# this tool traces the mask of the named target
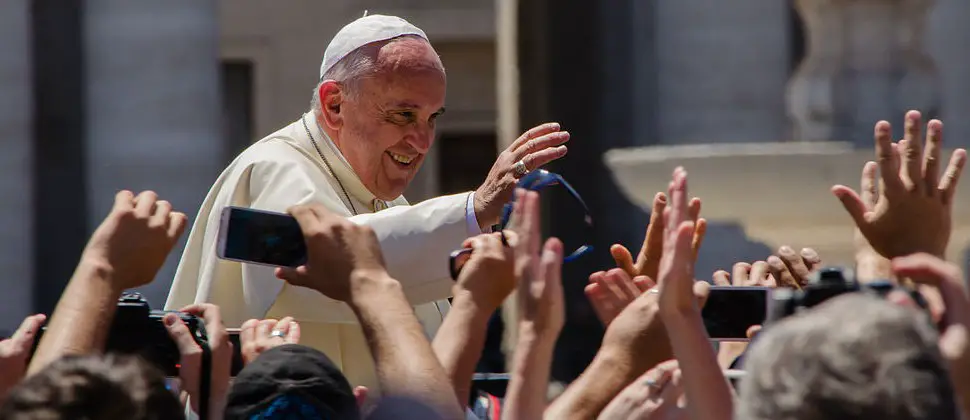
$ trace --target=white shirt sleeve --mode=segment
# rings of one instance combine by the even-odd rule
[[[475,213],[474,204],[474,196],[475,192],[471,192],[468,196],[466,204],[466,224],[468,231],[468,236],[476,236],[484,232],[480,227]]]
[[[192,408],[191,403],[190,396],[186,396],[185,411],[184,415],[186,420],[199,420],[200,418],[197,413],[196,414]]]

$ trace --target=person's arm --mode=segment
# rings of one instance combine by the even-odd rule
[[[117,302],[123,290],[115,286],[111,267],[103,262],[93,261],[81,261],[60,299],[52,316],[46,332],[42,337],[30,364],[28,375],[36,373],[54,361],[66,355],[97,353],[103,351],[116,308]]]
[[[400,281],[410,302],[415,305],[449,297],[454,283],[450,278],[446,262],[448,254],[468,236],[466,210],[469,193],[438,197],[414,205],[394,206],[376,213],[351,215],[344,202],[343,193],[334,188],[329,177],[307,162],[303,156],[279,152],[275,150],[274,160],[263,160],[252,163],[239,174],[239,185],[248,185],[248,189],[237,189],[231,202],[266,211],[285,212],[292,206],[308,204],[319,204],[357,224],[371,227],[378,237],[388,271],[394,278]],[[247,264],[242,267],[243,295],[248,308],[240,323],[246,319],[264,317],[277,300],[290,302],[288,315],[304,321],[353,321],[353,314],[342,305],[333,305],[322,310],[320,297],[315,291],[297,287],[286,287],[274,277],[272,268]],[[171,306],[187,302],[172,302]]]
[[[11,337],[0,340],[0,406],[2,406],[9,391],[17,385],[23,378],[27,370],[27,362],[37,334],[46,320],[46,316],[42,314],[35,314],[26,318]]]
[[[671,360],[660,364],[639,377],[618,394],[603,411],[599,414],[598,419],[609,420],[617,419],[668,420],[682,420],[687,418],[686,411],[682,404],[683,386],[680,371],[676,360]]]
[[[484,234],[469,239],[462,243],[462,247],[470,247],[473,251],[468,261],[463,267],[454,288],[455,292],[452,307],[434,338],[432,347],[445,372],[450,378],[459,402],[463,407],[467,405],[471,386],[471,380],[484,346],[489,318],[515,287],[515,278],[512,266],[513,259],[511,250],[503,245],[500,234]],[[514,234],[506,233],[508,241],[514,241]]]
[[[658,314],[657,294],[648,292],[641,295],[627,306],[610,324],[605,333],[601,347],[591,363],[577,380],[570,384],[566,391],[549,406],[544,414],[546,419],[596,418],[604,408],[624,387],[651,368],[662,362],[672,358],[666,330]]]
[[[506,393],[506,400],[503,414],[510,419],[527,419],[540,418],[545,410],[547,405],[548,386],[556,341],[559,334],[551,335],[520,328],[516,349],[514,353],[511,376]]]
[[[685,392],[689,403],[687,408],[690,418],[697,420],[731,419],[733,414],[733,400],[730,388],[719,366],[701,317],[701,306],[695,296],[704,295],[709,286],[706,282],[695,282],[691,244],[695,226],[689,217],[687,193],[687,172],[678,167],[674,172],[669,191],[671,202],[665,222],[664,252],[662,256],[658,275],[660,315],[666,328],[673,353],[677,359],[682,373]]]
[[[546,409],[543,418],[552,420],[565,419],[587,419],[596,418],[615,396],[642,373],[639,367],[640,361],[631,360],[631,356],[636,356],[628,352],[601,348],[585,371]],[[654,360],[644,363],[653,366],[663,360]],[[645,353],[644,358],[657,359]]]
[[[202,350],[196,342],[187,326],[180,320],[179,316],[173,313],[166,314],[163,320],[169,335],[178,348],[180,355],[180,386],[182,390],[182,402],[187,412],[195,415],[200,411],[199,402],[204,400],[208,402],[208,419],[223,419],[229,390],[233,353],[233,346],[229,339],[229,335],[222,321],[219,308],[211,304],[200,304],[181,308],[181,312],[187,313],[198,317],[204,322],[210,352],[209,377],[209,395],[201,396],[199,373],[202,369]]]
[[[729,384],[723,374],[712,349],[699,311],[687,313],[667,314],[664,318],[674,355],[680,363],[685,392],[690,402],[687,407],[691,419],[721,419],[730,420],[732,416],[733,398]]]
[[[355,288],[348,303],[357,315],[375,363],[375,368],[382,392],[386,395],[410,397],[429,405],[446,418],[460,419],[464,417],[451,385],[443,369],[436,359],[423,331],[403,293],[401,284],[385,273],[360,270],[353,273]]]
[[[302,205],[293,207],[290,212],[300,224],[308,250],[307,263],[295,269],[277,268],[276,276],[292,284],[316,290],[329,298],[345,302],[353,311],[361,326],[375,363],[378,380],[385,395],[398,396],[414,399],[433,408],[446,418],[461,419],[463,413],[448,379],[436,358],[409,303],[405,297],[400,283],[386,272],[380,245],[372,229],[352,222],[330,212],[323,205]]]
[[[152,280],[184,229],[186,219],[184,214],[172,211],[169,202],[158,200],[154,192],[144,192],[135,197],[128,190],[117,193],[112,211],[93,234],[84,251],[79,265],[56,306],[48,327],[29,366],[28,374],[36,373],[55,360],[66,355],[96,353],[103,350],[120,295],[124,290],[146,284]]]
[[[452,302],[452,307],[432,341],[432,347],[445,372],[450,378],[458,400],[462,406],[466,406],[469,399],[472,379],[479,358],[484,347],[486,331],[490,314],[480,309],[467,296],[456,296]]]
[[[372,227],[380,243],[388,273],[403,284],[405,294],[413,305],[450,297],[454,282],[450,277],[447,261],[448,255],[469,236],[466,220],[466,204],[469,192],[433,198],[410,206],[395,206],[379,212],[349,217],[350,221]]]
[[[967,295],[964,278],[959,267],[940,258],[926,253],[920,253],[894,259],[891,263],[894,274],[912,279],[921,285],[938,290],[945,307],[941,322],[942,329],[939,341],[940,351],[948,363],[948,372],[964,418],[970,418],[970,300]]]
[[[531,191],[517,190],[510,230],[516,232],[517,240],[514,245],[517,286],[516,302],[517,306],[518,341],[514,352],[512,376],[506,394],[504,416],[513,419],[536,419],[542,417],[547,401],[548,384],[555,345],[565,322],[565,317],[561,270],[563,255],[562,241],[551,237],[542,246],[539,194]]]

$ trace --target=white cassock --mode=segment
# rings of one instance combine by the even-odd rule
[[[238,206],[283,212],[293,205],[316,202],[354,222],[371,226],[379,239],[390,274],[400,282],[428,336],[432,338],[448,308],[453,283],[448,274],[448,256],[468,236],[481,233],[473,210],[471,193],[437,197],[412,206],[401,196],[387,204],[388,208],[375,213],[375,208],[385,206],[361,182],[330,139],[320,131],[311,113],[252,145],[238,156],[221,175],[209,191],[190,234],[165,307],[174,310],[189,304],[206,302],[218,305],[227,327],[238,327],[248,319],[293,317],[301,324],[301,342],[324,352],[340,367],[352,384],[378,387],[370,353],[354,314],[346,304],[328,298],[313,290],[288,284],[274,277],[273,268],[218,259],[216,250],[221,210],[226,206]],[[328,168],[320,154],[324,155],[334,174]],[[318,147],[310,141],[308,130]]]

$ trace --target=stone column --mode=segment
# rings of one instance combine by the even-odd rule
[[[85,19],[85,39],[88,104],[87,158],[90,228],[97,226],[110,209],[114,195],[119,189],[154,190],[194,220],[199,205],[224,163],[219,79],[218,10],[215,0],[178,0],[162,2],[133,2],[125,0],[87,0]],[[163,305],[181,250],[181,244],[172,254],[152,285],[143,290],[155,307]]]
[[[0,220],[0,284],[4,291],[0,296],[0,337],[5,332],[12,333],[26,315],[32,311],[33,260],[32,213],[33,200],[32,181],[33,154],[32,149],[32,102],[30,2],[26,0],[5,0],[0,3],[0,64],[0,123],[0,137],[3,143],[3,150],[0,154],[0,212],[3,216]]]
[[[740,0],[722,1],[700,0],[660,0],[656,1],[639,1],[638,9],[650,8],[646,3],[653,3],[654,43],[637,46],[636,55],[656,54],[656,95],[650,95],[649,90],[636,93],[642,97],[655,98],[656,104],[659,143],[672,144],[723,142],[778,141],[787,137],[783,98],[790,67],[788,25],[789,7],[784,0]],[[639,23],[638,31],[648,30],[650,22]],[[651,139],[640,137],[643,145],[654,143]],[[643,77],[649,77],[638,69]]]
[[[926,48],[932,55],[939,69],[940,80],[944,88],[941,95],[942,110],[941,115],[945,125],[945,140],[950,147],[970,147],[970,104],[970,54],[967,54],[967,47],[970,43],[970,25],[966,25],[970,18],[970,2],[963,0],[937,0],[928,18]]]
[[[497,136],[497,150],[504,150],[520,135],[519,112],[519,84],[518,43],[518,0],[496,0],[496,75],[498,125]]]
[[[941,99],[938,73],[932,59],[923,49],[924,29],[928,11],[934,0],[797,0],[796,6],[805,23],[809,47],[805,58],[790,81],[787,101],[796,139],[808,141],[850,141],[862,147],[870,147],[872,128],[876,121],[884,119],[900,124],[896,132],[901,133],[902,117],[908,109],[919,109],[928,117],[939,116]]]

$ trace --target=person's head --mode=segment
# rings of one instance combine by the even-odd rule
[[[331,137],[363,183],[374,195],[383,200],[391,200],[401,195],[420,167],[435,138],[435,121],[444,109],[446,78],[444,68],[438,56],[422,33],[403,35],[367,44],[355,49],[324,70],[320,82],[314,90],[311,108],[322,129]],[[335,43],[355,30],[346,29],[362,20],[389,18],[369,16],[345,27],[335,38]]]
[[[184,418],[184,411],[174,394],[167,389],[162,374],[141,360],[128,356],[92,356],[66,357],[54,362],[16,387],[0,410],[0,419],[6,420],[99,419],[123,419],[143,420]]]
[[[339,420],[359,419],[361,401],[337,366],[323,353],[309,347],[296,344],[286,344],[267,350],[241,370],[235,379],[230,390],[225,415],[225,419],[295,419],[299,418],[314,419],[319,418]]]
[[[959,418],[952,384],[949,379],[945,362],[938,348],[938,334],[926,315],[872,296],[855,293],[837,297],[811,310],[784,320],[765,329],[747,354],[745,366],[748,375],[740,383],[740,397],[736,418],[743,420],[768,419],[818,420],[865,419],[925,419],[946,420]]]

